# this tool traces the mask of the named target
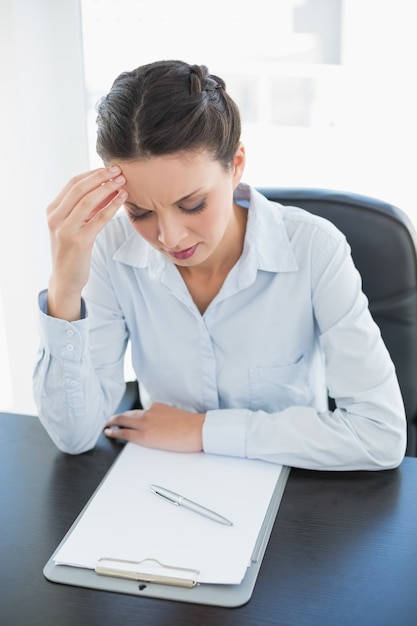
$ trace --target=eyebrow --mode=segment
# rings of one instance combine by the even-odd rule
[[[201,187],[182,197],[173,203],[174,204],[178,204],[188,199],[194,195],[200,192],[203,188],[204,187]],[[124,204],[133,209],[146,212],[150,210],[139,206],[132,202],[128,201],[127,200]]]

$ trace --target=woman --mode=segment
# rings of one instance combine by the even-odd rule
[[[56,444],[63,451],[77,454],[93,447],[100,433],[148,446],[180,451],[199,451],[263,459],[291,466],[331,470],[395,468],[405,455],[406,419],[394,367],[370,314],[345,238],[333,225],[298,208],[288,208],[272,203],[242,181],[245,162],[238,108],[226,92],[223,79],[209,74],[207,68],[176,61],[161,61],[121,74],[98,106],[97,151],[106,166],[73,178],[48,208],[53,267],[47,291],[40,294],[41,351],[33,379],[40,419]],[[149,401],[147,408],[111,417],[124,391],[124,354],[130,341],[133,367]],[[337,401],[335,411],[328,410],[327,393]]]

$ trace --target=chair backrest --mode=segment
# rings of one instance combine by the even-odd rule
[[[406,409],[408,428],[407,456],[417,456],[417,236],[411,221],[401,209],[376,199],[352,193],[310,188],[265,188],[258,188],[269,199],[283,204],[301,207],[334,223],[345,235],[351,247],[354,262],[362,277],[364,291],[369,301],[370,310],[381,331],[382,336],[395,365]]]

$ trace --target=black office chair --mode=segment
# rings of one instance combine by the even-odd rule
[[[334,223],[345,235],[351,247],[353,259],[362,277],[364,291],[369,301],[370,310],[381,331],[382,336],[395,365],[406,409],[408,433],[407,456],[417,456],[417,234],[409,218],[401,209],[379,200],[354,193],[311,188],[268,188],[258,189],[269,199],[283,204],[301,207]]]
[[[381,331],[382,336],[394,362],[406,409],[408,433],[407,456],[417,456],[417,237],[414,227],[405,213],[400,209],[376,199],[352,193],[311,188],[268,188],[258,189],[269,199],[285,205],[299,206],[332,222],[344,233],[351,247],[354,261],[362,277],[364,291],[368,298],[371,312]],[[127,395],[122,402],[123,409],[141,407],[137,383],[133,381],[127,384]]]

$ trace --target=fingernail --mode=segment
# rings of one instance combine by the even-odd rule
[[[111,166],[108,168],[110,173],[115,174],[119,173],[121,171],[119,166],[115,165],[113,166]]]

